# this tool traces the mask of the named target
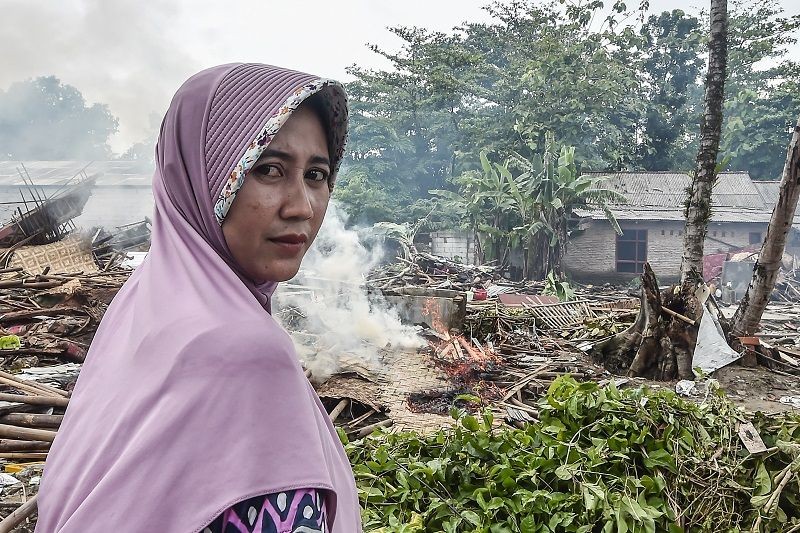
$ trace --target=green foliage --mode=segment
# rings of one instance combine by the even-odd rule
[[[568,281],[559,279],[553,271],[550,271],[545,279],[545,285],[542,294],[555,296],[562,302],[569,301],[575,298],[575,291]]]
[[[643,98],[647,101],[644,116],[643,142],[639,146],[638,166],[650,170],[690,170],[696,151],[693,141],[696,132],[693,128],[699,120],[699,99],[693,99],[693,89],[699,95],[698,79],[702,65],[700,54],[702,50],[704,33],[701,29],[699,20],[678,10],[650,16],[640,31],[642,38],[640,45]]]
[[[757,179],[779,180],[783,171],[786,149],[792,134],[786,132],[787,124],[792,130],[800,113],[800,81],[784,81],[767,93],[760,94],[751,90],[744,90],[727,100],[725,112],[730,115],[723,127],[722,148],[730,158],[729,165],[733,168],[748,168],[752,176]]]
[[[112,155],[108,142],[111,135],[117,131],[118,122],[106,105],[98,104],[87,105],[83,96],[75,87],[64,84],[54,76],[47,76],[14,83],[5,91],[0,90],[0,159],[33,160],[77,160],[108,159]]]
[[[743,415],[715,391],[701,405],[683,400],[670,391],[624,390],[559,377],[539,405],[540,421],[523,430],[497,429],[488,411],[480,418],[455,411],[458,423],[451,429],[424,436],[413,433],[377,433],[358,441],[344,442],[356,476],[365,532],[574,532],[739,531],[751,528],[761,514],[760,531],[785,531],[800,523],[800,496],[796,479],[779,490],[775,479],[784,470],[800,475],[800,418],[788,415],[777,419],[759,417],[755,421],[770,451],[752,456],[742,446],[735,430]],[[773,510],[765,508],[772,499],[777,503]]]
[[[378,220],[398,220],[398,210],[399,206],[396,200],[385,187],[381,187],[370,179],[365,172],[348,169],[343,169],[342,176],[337,179],[333,196],[339,204],[345,207],[349,220],[360,223]]]
[[[552,134],[547,134],[541,154],[534,153],[536,144],[528,140],[525,153],[533,153],[529,158],[514,150],[510,158],[502,164],[490,161],[488,154],[483,151],[480,155],[481,172],[469,171],[454,179],[459,191],[434,190],[430,193],[441,199],[444,208],[459,215],[465,227],[479,235],[484,259],[493,259],[503,263],[513,248],[523,248],[523,276],[527,278],[543,278],[549,270],[560,271],[562,258],[569,239],[568,225],[576,208],[593,207],[603,209],[616,232],[622,232],[609,207],[613,203],[625,203],[625,197],[616,192],[602,187],[603,176],[578,175],[574,147],[557,145]]]

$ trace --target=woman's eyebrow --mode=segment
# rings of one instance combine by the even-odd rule
[[[274,157],[280,159],[291,161],[295,159],[293,155],[287,152],[281,150],[270,148],[266,148],[262,153],[261,158],[268,157]],[[330,161],[328,157],[318,155],[310,157],[309,162],[313,164],[322,164],[330,167]]]

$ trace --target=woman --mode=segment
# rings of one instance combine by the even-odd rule
[[[339,83],[294,71],[258,64],[233,64],[208,69],[190,78],[177,92],[163,122],[157,148],[157,166],[153,182],[155,206],[151,252],[112,302],[98,329],[47,462],[40,492],[37,533],[145,532],[173,533],[258,531],[351,533],[361,531],[358,503],[352,471],[332,424],[298,363],[289,335],[270,316],[270,297],[277,283],[293,277],[322,223],[342,155],[347,126],[346,97]]]

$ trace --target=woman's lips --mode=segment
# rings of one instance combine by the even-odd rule
[[[293,255],[299,253],[303,248],[308,238],[304,235],[285,235],[269,239],[268,240],[277,246],[278,249],[284,252],[288,255]]]

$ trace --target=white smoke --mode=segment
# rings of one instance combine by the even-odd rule
[[[304,259],[301,271],[293,280],[281,285],[275,297],[276,313],[295,339],[299,355],[313,374],[312,379],[320,383],[336,372],[349,370],[369,372],[380,367],[380,351],[388,347],[399,349],[417,348],[424,344],[415,328],[402,323],[396,311],[388,306],[380,295],[367,293],[365,284],[366,276],[380,261],[382,254],[380,246],[374,243],[367,247],[358,231],[345,228],[345,214],[332,202],[316,241]],[[291,320],[298,315],[291,308],[297,309],[303,317],[298,323]]]

